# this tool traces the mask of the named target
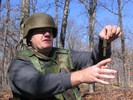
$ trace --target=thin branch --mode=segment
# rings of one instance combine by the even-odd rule
[[[127,3],[133,0],[128,0],[125,2],[124,3],[121,8],[121,11]]]
[[[101,7],[105,8],[107,10],[112,13],[116,15],[118,15],[118,13],[117,13],[105,6],[106,5],[101,4]]]
[[[86,9],[90,12],[89,6],[87,4],[84,0],[80,0],[80,2],[84,4]]]

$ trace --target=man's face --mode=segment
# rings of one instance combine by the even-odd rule
[[[53,43],[53,35],[52,28],[42,28],[38,29],[34,29],[32,34],[33,34],[30,41],[31,41],[32,45],[36,50],[40,52],[44,51],[45,52],[47,50],[51,50]]]

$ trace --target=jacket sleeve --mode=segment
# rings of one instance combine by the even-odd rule
[[[103,53],[103,41],[99,39],[98,43],[97,43],[93,49],[93,51],[92,52],[78,51],[70,50],[71,52],[72,61],[75,69],[73,70],[79,70],[85,68],[89,66],[91,66],[95,64],[96,64],[102,60],[110,57],[111,55],[111,47],[109,46],[106,50],[106,55],[104,58]]]
[[[11,88],[13,92],[21,95],[25,95],[27,97],[44,97],[54,95],[58,93],[59,93],[63,92],[72,87],[71,85],[70,78],[71,73],[61,73],[55,74],[53,73],[45,75],[43,74],[39,74],[33,66],[32,62],[24,59],[16,58],[15,58],[11,63],[9,67],[9,79]]]

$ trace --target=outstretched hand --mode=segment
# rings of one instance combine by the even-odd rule
[[[72,84],[73,86],[83,83],[96,83],[94,82],[104,84],[109,84],[108,80],[113,79],[116,77],[112,74],[116,74],[117,72],[116,70],[108,69],[107,70],[107,66],[108,68],[107,63],[111,62],[111,59],[109,58],[104,60],[103,60],[95,65],[91,67],[89,67],[85,69],[72,73],[71,78]]]
[[[100,39],[105,40],[107,40],[108,43],[110,43],[122,35],[122,33],[120,28],[121,27],[108,25],[104,28],[103,29],[100,33],[100,35],[99,33]]]

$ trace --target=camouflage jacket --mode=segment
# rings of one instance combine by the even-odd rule
[[[102,43],[99,43],[94,49],[94,51],[90,53],[86,52],[78,52],[71,50],[72,51],[61,49],[53,48],[49,57],[36,53],[34,50],[22,51],[19,56],[15,57],[12,61],[9,68],[10,80],[10,86],[12,90],[14,95],[22,98],[21,100],[25,99],[28,100],[62,100],[63,97],[63,100],[66,95],[61,96],[63,95],[61,94],[66,92],[64,91],[68,91],[70,92],[66,93],[68,98],[69,97],[71,93],[72,95],[76,93],[74,92],[69,91],[70,89],[71,88],[72,88],[70,80],[71,71],[78,70],[94,64],[105,58],[102,55],[102,49],[100,45],[102,45]],[[111,53],[108,49],[106,58],[110,56]],[[39,66],[40,67],[35,67],[35,66]],[[70,100],[72,99],[68,99],[66,100]],[[40,63],[35,63],[38,62]],[[31,98],[29,99],[26,98]]]

